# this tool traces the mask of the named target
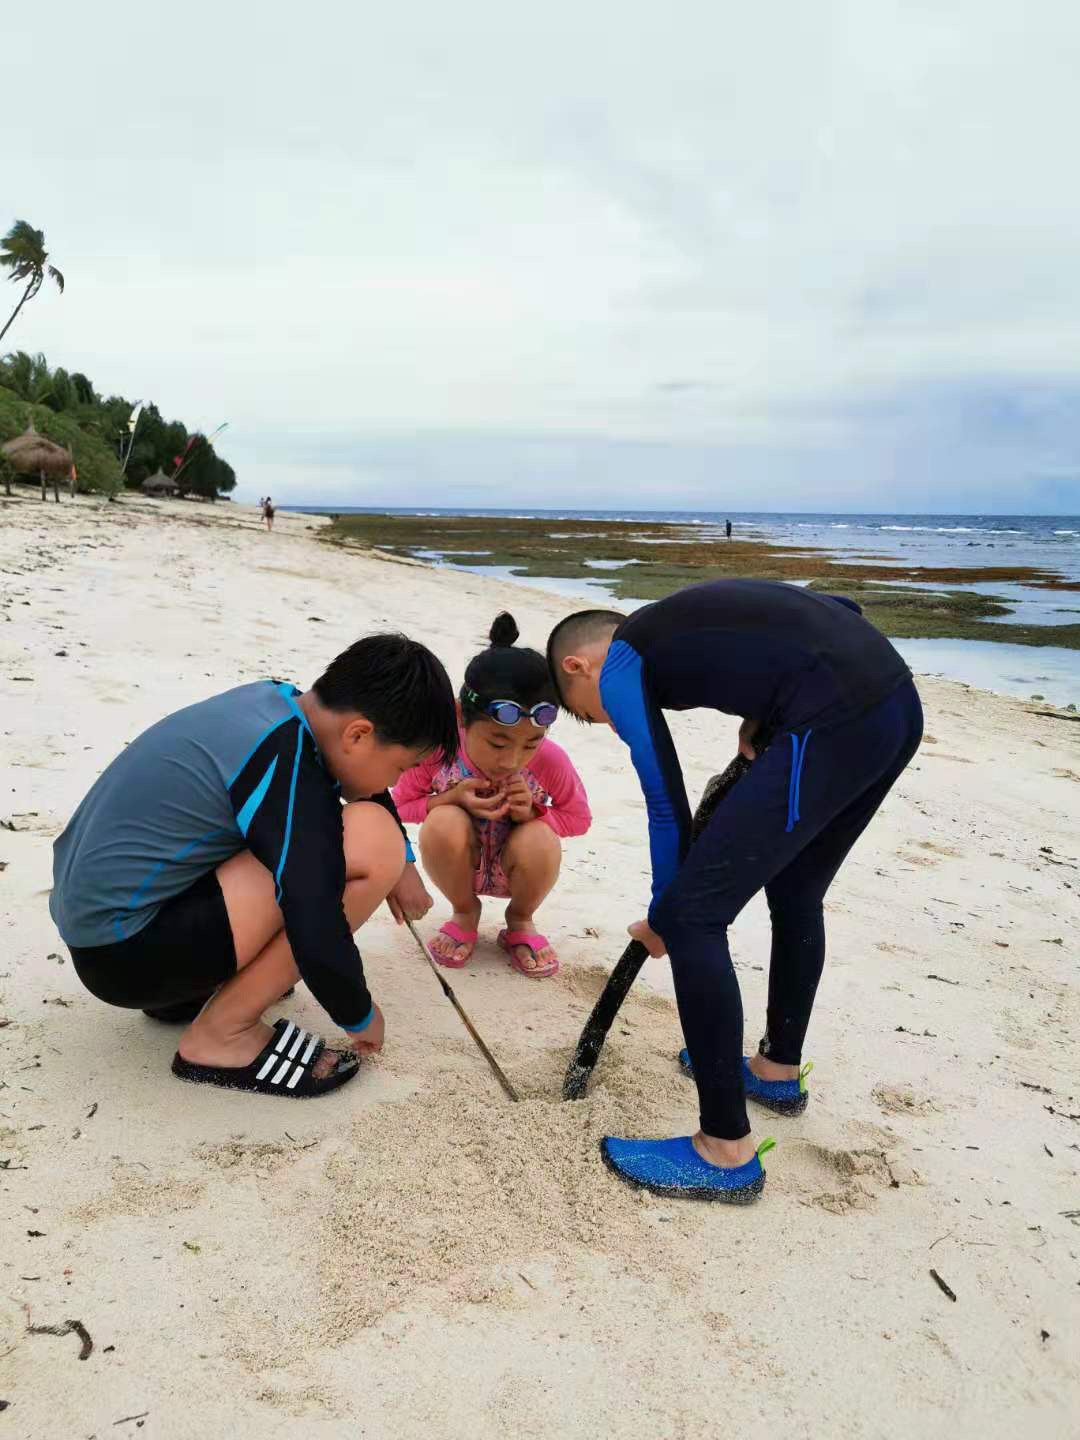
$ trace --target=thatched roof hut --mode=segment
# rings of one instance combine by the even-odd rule
[[[141,488],[143,493],[149,496],[163,497],[168,496],[176,496],[178,488],[175,479],[166,475],[160,468],[157,472],[142,482]]]
[[[72,477],[74,468],[73,456],[69,450],[38,433],[31,422],[25,432],[0,446],[0,451],[16,473],[41,475],[41,499],[45,500],[46,474],[53,477],[54,498],[59,501],[57,478],[62,475]]]

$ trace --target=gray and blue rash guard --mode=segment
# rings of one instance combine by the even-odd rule
[[[249,849],[273,876],[287,935],[301,976],[335,1022],[347,1030],[363,1029],[373,1011],[362,964],[341,904],[346,880],[340,789],[325,767],[292,685],[265,681],[239,687],[170,715],[139,736],[103,771],[54,845],[54,885],[49,908],[63,940],[77,949],[110,945],[133,936],[150,923],[164,904],[238,852]],[[372,797],[398,819],[388,792]]]
[[[806,730],[857,716],[891,695],[911,674],[901,656],[851,601],[776,582],[726,579],[688,588],[638,610],[617,628],[600,677],[601,701],[619,736],[629,745],[649,813],[653,906],[678,872],[689,845],[691,815],[680,766],[662,711],[707,708],[758,721],[763,734],[804,731],[800,755],[805,753]]]

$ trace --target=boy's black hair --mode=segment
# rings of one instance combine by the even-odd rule
[[[502,612],[496,618],[489,633],[489,647],[473,658],[467,666],[460,698],[465,725],[485,716],[483,707],[469,698],[470,692],[479,695],[481,702],[511,699],[527,709],[545,700],[558,704],[558,695],[546,661],[538,651],[528,648],[514,648],[520,632],[510,613]]]
[[[457,756],[458,732],[452,685],[443,664],[426,646],[401,634],[377,634],[360,639],[333,660],[313,688],[321,704],[336,712],[359,712],[371,721],[380,741],[440,753],[449,763]]]
[[[561,684],[561,661],[581,646],[590,644],[605,637],[620,626],[627,617],[615,611],[595,609],[577,612],[567,617],[556,625],[550,634],[547,646],[547,661],[560,705],[566,710]]]

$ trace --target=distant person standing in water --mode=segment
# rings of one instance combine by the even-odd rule
[[[262,503],[262,510],[263,516],[268,532],[272,531],[275,512],[271,497],[267,496]]]
[[[726,523],[726,537],[729,541],[732,537],[733,529],[732,523],[729,518]]]

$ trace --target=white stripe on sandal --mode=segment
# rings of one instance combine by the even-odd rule
[[[256,1079],[261,1081],[279,1060],[279,1055],[272,1051],[257,1074]]]

